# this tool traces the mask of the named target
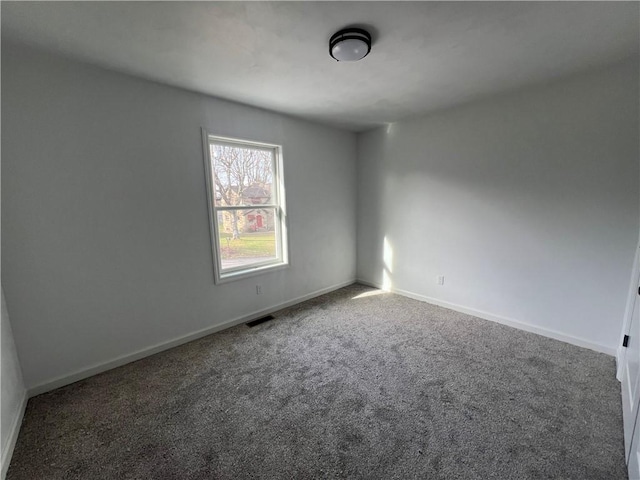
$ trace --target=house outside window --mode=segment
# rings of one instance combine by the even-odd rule
[[[286,214],[282,173],[282,151],[279,145],[215,136],[203,130],[208,201],[214,263],[215,281],[219,283],[287,266],[288,258],[286,227]]]

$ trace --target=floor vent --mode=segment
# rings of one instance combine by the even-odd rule
[[[246,324],[247,326],[251,328],[263,323],[271,320],[275,318],[273,315],[269,315],[265,316],[247,323]]]

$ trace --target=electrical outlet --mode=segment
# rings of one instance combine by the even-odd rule
[[[256,293],[257,295],[261,295],[262,293],[262,286],[260,285],[256,285]]]
[[[439,275],[438,277],[437,275],[437,284],[442,286],[443,284],[444,286],[445,277],[443,275]]]

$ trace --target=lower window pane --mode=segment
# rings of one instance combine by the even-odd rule
[[[218,224],[221,267],[222,272],[254,266],[275,261],[277,257],[276,213],[274,207],[264,209],[240,210],[226,210],[218,211]]]

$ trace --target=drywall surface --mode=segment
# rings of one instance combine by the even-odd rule
[[[356,207],[356,138],[354,134],[121,75],[3,42],[2,61],[2,229],[3,233],[2,278],[28,388],[203,329],[355,279]],[[201,126],[218,135],[282,144],[289,227],[290,268],[220,285],[214,285],[205,184]],[[262,284],[262,295],[256,295],[256,284]]]
[[[1,455],[0,478],[4,478],[10,461],[24,411],[26,400],[26,391],[23,381],[22,373],[16,350],[10,321],[5,300],[4,293],[2,293],[1,308],[1,328],[0,333],[1,361],[0,365],[1,371],[1,399],[0,435]]]
[[[639,165],[638,82],[637,58],[628,62],[535,88],[503,95],[421,118],[395,123],[359,136],[358,185],[358,278],[371,283],[524,324],[588,342],[612,353],[619,337],[638,232]],[[437,276],[444,276],[444,285],[437,285]]]

